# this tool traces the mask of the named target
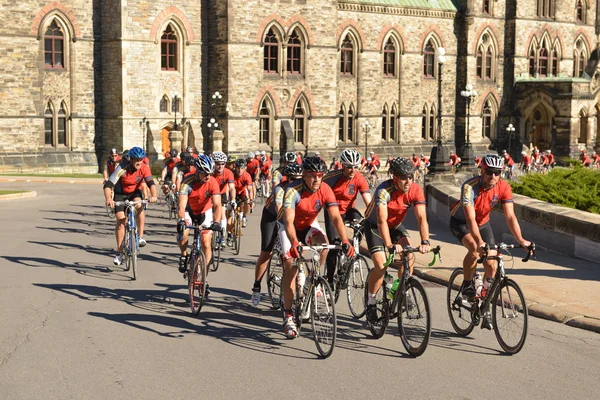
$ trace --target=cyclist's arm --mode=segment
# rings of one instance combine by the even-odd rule
[[[366,208],[371,203],[372,199],[372,194],[368,191],[361,193],[361,195],[365,204]]]
[[[463,208],[465,215],[466,220],[469,231],[479,247],[485,243],[481,237],[481,235],[476,220],[476,215],[474,206],[470,205],[464,205],[463,203]]]
[[[176,183],[177,181],[179,170],[176,166],[174,167],[173,168],[171,174],[171,181],[172,183]]]
[[[414,208],[415,216],[419,226],[419,230],[421,241],[429,240],[429,229],[426,212],[426,207],[422,205],[415,205]]]
[[[291,244],[298,241],[295,226],[294,228],[295,209],[291,208],[285,208],[283,217],[284,221],[284,225],[285,231]]]
[[[166,164],[163,168],[163,169],[161,173],[161,181],[163,181],[163,183],[167,174],[167,168]]]
[[[218,222],[220,223],[222,218],[221,214],[222,212],[221,195],[222,194],[218,193],[212,196],[213,221]]]
[[[339,207],[336,205],[332,205],[327,208],[326,212],[328,212],[331,219],[335,228],[341,239],[343,243],[348,241],[345,227],[344,222],[339,212]]]
[[[514,202],[507,202],[503,204],[503,209],[508,227],[511,232],[521,246],[525,247],[529,246],[530,243],[523,238],[521,232],[520,226],[518,222],[517,218],[514,212]]]
[[[387,221],[388,213],[387,204],[383,205],[377,206],[377,224],[379,232],[386,248],[392,247],[393,245],[391,238]]]
[[[235,200],[236,198],[236,191],[234,183],[230,183],[232,182],[228,183],[229,196],[229,200]]]
[[[250,201],[254,201],[254,186],[252,182],[247,185],[248,193],[248,197]]]
[[[105,164],[103,171],[103,177],[104,181],[107,181],[109,176],[108,175],[108,171],[107,164]]]
[[[188,195],[186,194],[182,194],[180,193],[178,197],[178,218],[183,219],[185,216],[185,212],[188,200]]]

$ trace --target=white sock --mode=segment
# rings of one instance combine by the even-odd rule
[[[372,305],[376,304],[376,294],[368,293],[368,296],[367,305]]]

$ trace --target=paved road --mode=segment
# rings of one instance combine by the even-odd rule
[[[198,319],[190,316],[186,302],[187,286],[176,269],[176,250],[173,225],[157,207],[149,211],[147,238],[149,243],[141,257],[139,281],[132,282],[120,267],[113,267],[113,224],[105,215],[100,187],[82,185],[2,183],[0,189],[27,188],[38,191],[36,198],[4,201],[0,213],[4,227],[0,242],[0,305],[0,399],[80,399],[251,398],[368,398],[399,397],[403,391],[413,398],[596,398],[600,365],[600,335],[532,317],[526,348],[515,357],[502,354],[492,332],[477,329],[469,339],[454,335],[444,307],[445,288],[425,283],[433,308],[433,333],[429,348],[421,358],[411,359],[405,354],[393,323],[382,340],[370,340],[362,321],[352,320],[344,302],[340,308],[338,346],[329,360],[319,360],[312,340],[306,336],[290,342],[281,335],[281,316],[264,304],[257,310],[249,304],[249,291],[253,281],[253,262],[258,253],[258,214],[252,214],[239,258],[226,254],[226,262],[210,279],[213,294]]]

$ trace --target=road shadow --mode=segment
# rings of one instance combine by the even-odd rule
[[[71,270],[84,276],[119,281],[124,281],[131,280],[130,276],[129,276],[121,270],[115,270],[106,266],[80,262],[76,262],[72,264],[61,262],[60,260],[37,257],[1,256],[6,260],[12,263],[35,268],[46,267],[63,268],[61,269]]]

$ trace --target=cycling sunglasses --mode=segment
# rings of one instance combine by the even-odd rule
[[[396,177],[400,180],[414,180],[414,176],[411,174],[409,175],[405,174],[401,174],[399,175],[393,175]]]
[[[359,166],[353,165],[343,164],[343,167],[349,169],[359,169]]]
[[[489,169],[485,169],[484,171],[486,175],[491,176],[500,176],[502,171],[501,170]]]

